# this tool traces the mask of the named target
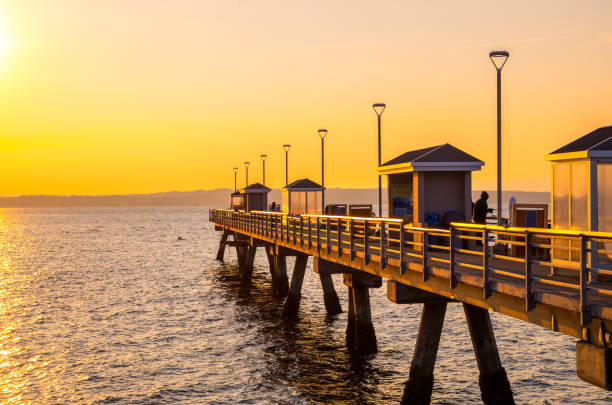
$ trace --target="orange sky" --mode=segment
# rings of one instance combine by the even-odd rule
[[[549,168],[543,155],[594,128],[612,124],[612,3],[608,1],[514,1],[502,6],[490,1],[404,1],[130,0],[0,0],[0,194],[110,194],[233,187],[232,166],[241,166],[240,179],[243,183],[242,161],[252,161],[251,180],[260,179],[259,154],[268,153],[268,184],[274,187],[284,185],[284,143],[292,143],[290,179],[306,176],[320,180],[319,140],[315,129],[326,126],[326,185],[330,187],[376,187],[376,120],[370,104],[381,100],[389,106],[383,117],[383,161],[407,150],[450,142],[488,163],[474,178],[474,188],[495,187],[495,74],[487,51],[502,47],[512,54],[504,70],[504,189],[548,190]]]

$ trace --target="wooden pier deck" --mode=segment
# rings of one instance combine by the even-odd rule
[[[453,223],[450,229],[432,229],[412,227],[398,219],[316,215],[288,216],[282,213],[255,211],[210,210],[210,219],[226,238],[230,234],[237,240],[253,248],[252,256],[259,245],[266,248],[268,255],[313,256],[315,271],[324,274],[342,273],[349,288],[361,285],[371,288],[378,286],[377,278],[386,278],[389,299],[398,303],[425,303],[422,324],[444,317],[444,311],[427,304],[456,301],[464,303],[468,325],[477,319],[472,311],[479,308],[499,313],[577,338],[577,372],[584,380],[607,389],[612,389],[612,280],[612,233],[561,231],[530,228],[509,228],[459,223]],[[483,328],[490,328],[488,312],[484,310]],[[473,334],[473,341],[477,357],[493,355],[480,353]],[[426,319],[426,313],[437,313]]]

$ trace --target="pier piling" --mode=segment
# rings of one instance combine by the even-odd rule
[[[479,380],[482,400],[485,405],[513,405],[515,404],[509,382],[505,371],[501,363],[492,327],[488,310],[465,303],[463,305],[476,358],[480,373]]]
[[[274,257],[274,270],[275,274],[273,284],[273,295],[279,298],[283,298],[286,297],[289,289],[288,279],[286,265],[286,256],[275,254]]]
[[[298,255],[296,258],[290,286],[284,306],[283,313],[285,317],[293,317],[297,316],[301,299],[301,292],[304,276],[308,261],[308,255]]]
[[[253,271],[254,267],[254,261],[256,254],[257,250],[257,246],[253,245],[254,246],[245,246],[244,249],[244,262],[242,272],[242,281],[247,283],[251,281]]]
[[[378,288],[382,286],[382,279],[378,276],[367,274],[344,274],[344,284],[349,287],[349,293],[352,297],[352,301],[353,311],[349,310],[349,324],[352,317],[354,325],[352,329],[353,337],[353,344],[348,347],[354,350],[360,354],[369,354],[377,352],[377,340],[371,317],[371,311],[369,293],[369,288]],[[347,326],[347,345],[351,340],[349,326]],[[349,305],[351,305],[350,295],[349,297]]]
[[[321,284],[323,291],[323,296],[325,308],[328,315],[335,315],[340,314],[342,310],[338,296],[334,286],[331,274],[319,273]]]
[[[350,349],[348,350],[353,350],[355,346],[355,314],[353,294],[353,288],[348,285],[348,303],[346,335],[346,346]]]
[[[221,261],[223,261],[224,257],[225,248],[226,246],[228,237],[230,232],[228,230],[224,230],[222,234],[216,258],[216,260]]]
[[[406,383],[401,403],[403,405],[426,405],[430,404],[434,381],[434,370],[440,338],[447,306],[447,302],[430,302],[423,305],[419,330],[409,374],[409,378]]]

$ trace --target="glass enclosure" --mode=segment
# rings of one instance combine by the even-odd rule
[[[589,162],[569,162],[567,163],[555,163],[553,166],[553,223],[555,229],[575,230],[580,231],[585,230],[589,230],[589,220],[588,216],[589,212]],[[577,243],[566,240],[555,240],[554,245],[558,249],[553,249],[553,258],[559,260],[565,260],[578,261],[580,253],[575,251],[571,252],[563,248],[572,247],[577,247]]]
[[[310,214],[322,214],[323,210],[321,205],[322,191],[299,191],[283,190],[283,199],[282,206],[283,212],[287,212],[291,215]]]
[[[239,195],[232,195],[231,198],[231,208],[241,208],[243,203],[243,199],[242,195],[238,194]]]
[[[612,232],[612,162],[598,162],[598,182],[597,186],[598,204],[598,231]],[[598,258],[598,264],[612,264],[612,255],[600,254]],[[612,243],[599,243],[599,249],[612,250]]]

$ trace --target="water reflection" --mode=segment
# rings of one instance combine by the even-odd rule
[[[402,387],[398,387],[393,394],[381,392],[379,384],[382,378],[397,374],[392,370],[381,368],[370,361],[376,356],[357,356],[347,350],[344,341],[345,319],[346,313],[331,317],[322,312],[314,313],[307,312],[302,304],[298,319],[287,319],[282,316],[282,301],[271,296],[271,283],[267,269],[260,267],[255,270],[251,284],[246,286],[240,280],[237,266],[221,265],[218,269],[218,283],[230,300],[240,307],[241,312],[236,321],[249,323],[256,328],[258,341],[265,342],[265,351],[269,356],[262,379],[276,386],[289,386],[296,391],[297,396],[318,403],[351,404],[373,404],[380,403],[381,399],[390,400],[389,396],[398,397]],[[322,299],[322,291],[306,287],[303,299]],[[340,290],[338,294],[343,294],[345,290]]]

